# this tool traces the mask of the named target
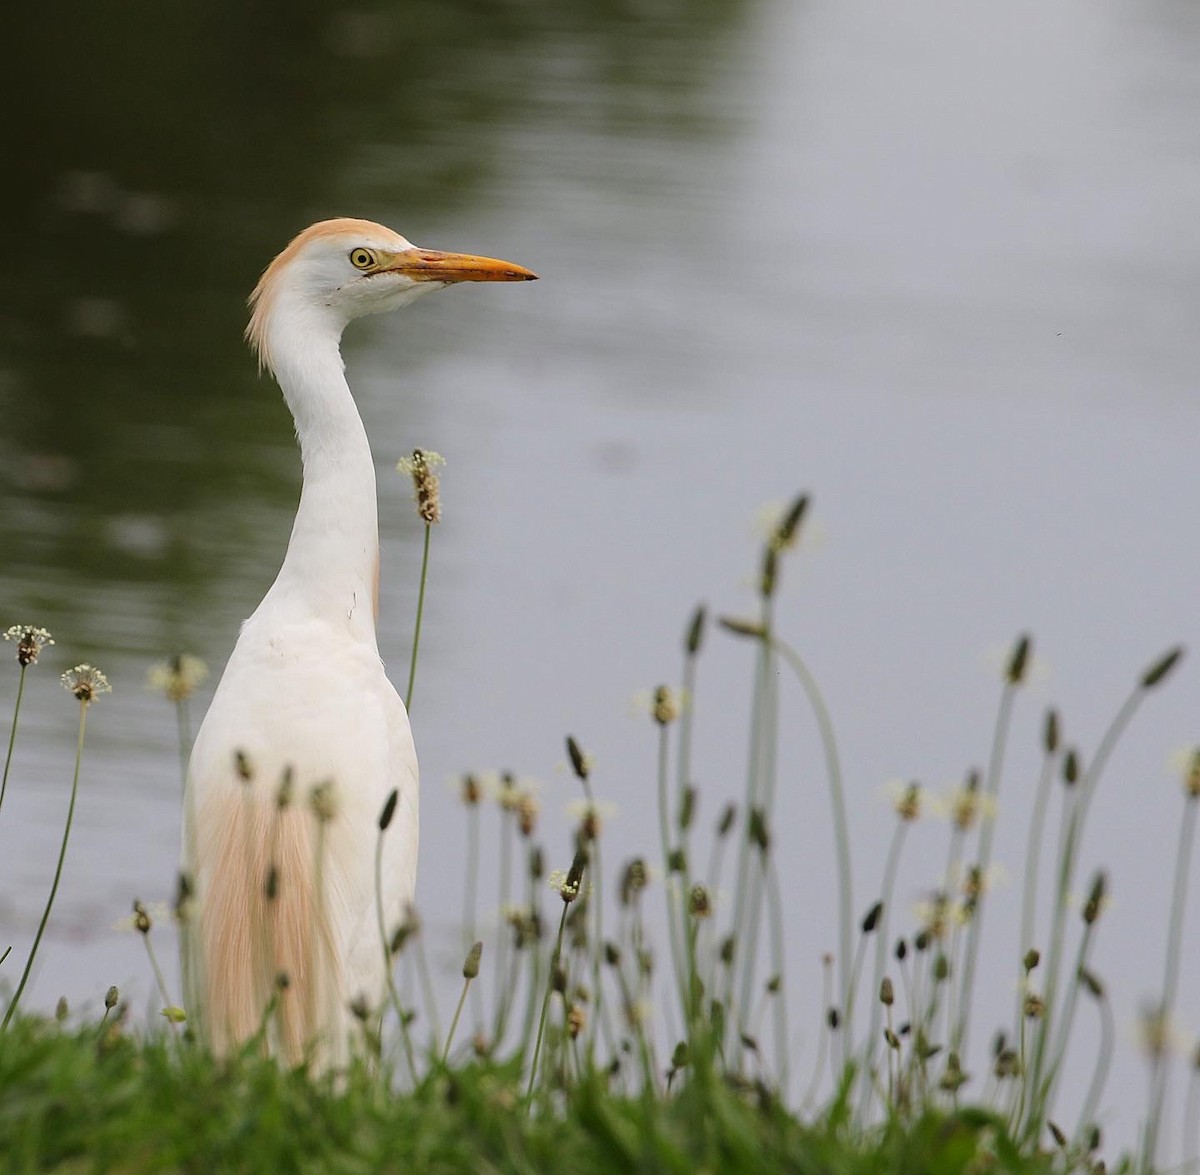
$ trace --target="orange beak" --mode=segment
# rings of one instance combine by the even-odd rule
[[[430,281],[448,283],[468,281],[481,282],[506,282],[536,280],[538,276],[528,269],[511,262],[473,255],[414,248],[382,256],[379,271],[400,273],[415,281]]]

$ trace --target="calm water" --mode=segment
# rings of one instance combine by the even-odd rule
[[[0,126],[9,181],[0,192],[0,394],[1,594],[7,618],[48,625],[60,642],[30,680],[26,725],[0,830],[0,936],[22,953],[48,883],[65,806],[75,708],[54,682],[60,669],[89,658],[109,672],[115,692],[94,711],[75,842],[34,996],[94,1005],[111,981],[147,995],[139,944],[111,929],[134,897],[166,898],[178,848],[178,771],[171,713],[141,685],[152,660],[188,648],[218,669],[281,560],[299,484],[289,419],[240,342],[244,296],[268,258],[310,220],[339,213],[380,218],[423,245],[504,255],[539,270],[536,286],[455,290],[349,331],[344,350],[380,467],[385,586],[380,645],[400,680],[407,662],[420,534],[394,460],[417,444],[448,457],[414,721],[425,783],[420,895],[449,975],[455,973],[464,820],[448,782],[461,770],[509,767],[543,781],[547,846],[566,846],[562,734],[572,730],[596,756],[599,792],[617,805],[609,854],[653,853],[653,731],[630,703],[635,691],[677,676],[679,634],[694,602],[747,610],[761,506],[812,489],[819,538],[787,568],[781,622],[819,674],[834,712],[851,785],[859,906],[868,905],[893,818],[879,788],[894,776],[947,787],[986,754],[999,677],[987,653],[1031,629],[1047,667],[1020,707],[997,841],[1001,861],[1021,860],[1042,707],[1061,704],[1068,738],[1088,750],[1143,665],[1176,640],[1196,646],[1199,337],[1200,15],[1187,3],[966,6],[929,0],[901,11],[849,0],[661,0],[648,4],[307,6],[286,28],[268,6],[67,8],[53,88],[32,53],[8,75],[25,112]],[[1144,1099],[1135,1013],[1158,984],[1179,793],[1169,756],[1200,737],[1200,675],[1190,662],[1145,708],[1100,790],[1082,869],[1108,864],[1114,893],[1095,960],[1115,999],[1123,1053],[1109,1090],[1111,1137],[1128,1142]],[[817,746],[802,700],[786,682],[782,835],[804,1056],[813,1045],[820,953],[834,945],[829,834]],[[713,639],[702,670],[697,768],[708,820],[740,785],[750,669],[745,648]],[[1007,1019],[1018,876],[991,905],[983,998]],[[918,825],[897,903],[917,901],[943,851],[945,827]],[[1200,1004],[1186,981],[1178,1025],[1187,1040],[1200,1028]],[[1200,966],[1195,915],[1184,973]]]

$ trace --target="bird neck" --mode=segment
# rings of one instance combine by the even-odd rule
[[[346,381],[340,353],[338,332],[297,330],[293,338],[276,343],[275,356],[288,356],[275,364],[275,372],[294,419],[304,467],[301,496],[284,563],[263,604],[297,619],[318,618],[345,625],[349,635],[374,646],[378,583],[379,553],[375,470],[366,432]]]

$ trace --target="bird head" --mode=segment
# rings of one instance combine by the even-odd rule
[[[326,330],[338,338],[347,323],[357,317],[398,309],[423,293],[464,281],[533,281],[537,275],[520,265],[487,257],[419,248],[391,229],[370,221],[343,218],[317,222],[299,234],[267,267],[250,297],[251,318],[245,335],[264,366],[274,367],[274,337],[281,327],[294,327],[305,333]]]

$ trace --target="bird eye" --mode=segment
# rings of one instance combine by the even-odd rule
[[[351,251],[349,258],[352,264],[357,268],[361,270],[366,270],[375,265],[376,259],[373,252],[365,248],[360,247]]]

